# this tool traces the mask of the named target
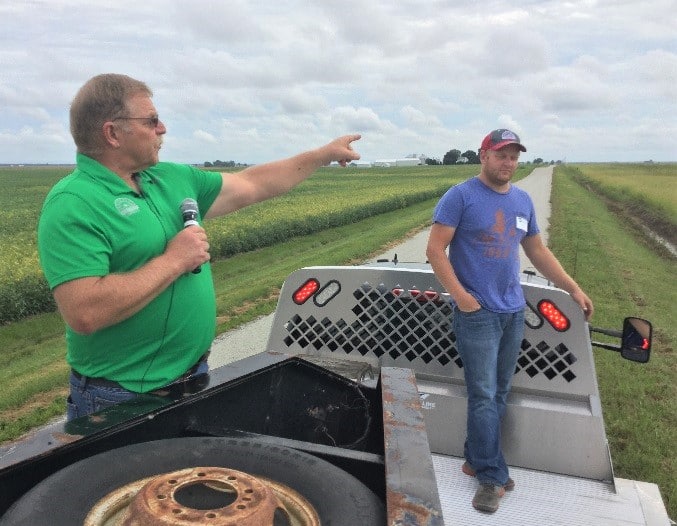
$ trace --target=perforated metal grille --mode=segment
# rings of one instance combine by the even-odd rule
[[[577,360],[574,354],[562,343],[558,344],[552,349],[548,343],[541,341],[534,346],[525,338],[522,343],[522,349],[517,362],[516,373],[519,373],[522,369],[531,378],[535,377],[540,374],[551,380],[561,375],[568,382],[572,381],[577,377],[571,367]]]
[[[371,353],[379,358],[387,353],[393,360],[403,356],[410,361],[421,359],[425,363],[436,361],[445,366],[454,361],[460,368],[462,364],[455,347],[455,338],[451,329],[451,307],[447,302],[433,301],[425,297],[414,298],[407,292],[397,296],[383,285],[376,287],[365,284],[352,293],[356,301],[351,310],[356,317],[350,324],[343,319],[333,320],[326,318],[319,320],[311,316],[304,319],[295,314],[285,325],[289,336],[284,340],[287,347],[296,344],[303,348],[310,346],[318,350],[326,349],[332,352],[340,350],[348,354],[358,353],[363,356]]]
[[[297,345],[303,349],[311,348],[318,351],[341,352],[347,354],[372,355],[380,358],[386,354],[394,360],[404,358],[410,362],[421,360],[426,364],[433,362],[446,366],[462,368],[462,361],[457,351],[451,323],[453,311],[449,302],[421,294],[414,296],[407,290],[398,295],[383,285],[374,286],[366,283],[352,293],[356,303],[350,308],[355,317],[351,323],[342,318],[335,320],[326,317],[319,319],[312,315],[303,318],[297,313],[284,325],[288,335],[283,340],[288,347]],[[553,347],[543,341],[534,345],[524,338],[515,373],[522,371],[532,378],[542,374],[550,381],[561,375],[568,383],[577,378],[571,367],[576,361],[576,357],[562,342]]]

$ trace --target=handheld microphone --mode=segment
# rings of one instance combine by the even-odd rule
[[[180,208],[184,224],[184,228],[193,225],[199,226],[197,219],[199,212],[197,202],[191,198],[187,198],[182,201]],[[192,273],[196,274],[201,272],[201,266],[197,266],[192,272]]]

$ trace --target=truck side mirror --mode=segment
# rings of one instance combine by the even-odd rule
[[[640,318],[632,317],[628,317],[624,319],[620,351],[623,358],[636,362],[645,363],[649,361],[652,341],[652,324],[648,321]]]

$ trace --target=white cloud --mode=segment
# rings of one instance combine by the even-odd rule
[[[0,68],[0,162],[72,162],[75,152],[68,131],[68,106],[78,87],[94,74],[111,71],[126,73],[147,82],[155,92],[154,102],[168,128],[161,158],[185,163],[227,158],[242,162],[262,162],[321,144],[339,133],[360,132],[364,137],[357,146],[364,159],[389,158],[420,152],[440,159],[449,149],[474,150],[488,130],[499,127],[515,128],[529,148],[528,158],[583,160],[676,160],[674,144],[664,138],[677,135],[677,47],[674,35],[677,19],[674,0],[600,2],[596,0],[527,0],[518,6],[504,0],[469,3],[411,0],[397,2],[352,0],[313,2],[294,0],[252,2],[209,0],[119,0],[111,5],[78,0],[6,0],[0,4]],[[623,144],[622,135],[632,136],[632,147]]]
[[[442,122],[433,114],[428,114],[407,104],[401,111],[401,113],[411,127],[418,128],[422,127],[437,128],[443,126]]]
[[[217,138],[210,133],[206,132],[202,130],[197,130],[193,132],[193,137],[199,141],[213,144],[217,144]]]
[[[364,130],[363,133],[374,132],[384,133],[390,131],[395,131],[396,127],[389,121],[381,119],[373,109],[364,107],[355,108],[353,107],[338,107],[333,112],[332,119],[338,126],[347,129]]]

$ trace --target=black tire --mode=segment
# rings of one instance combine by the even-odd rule
[[[188,437],[146,442],[111,450],[77,462],[55,473],[41,482],[21,497],[0,520],[1,525],[64,526],[81,525],[92,506],[111,491],[136,480],[189,467],[204,466],[228,468],[270,478],[294,489],[306,498],[318,513],[323,526],[373,526],[385,524],[384,504],[376,495],[352,475],[323,460],[301,451],[246,439]]]

